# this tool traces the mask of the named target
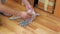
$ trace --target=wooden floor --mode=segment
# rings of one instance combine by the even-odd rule
[[[7,17],[0,15],[0,21],[2,24],[0,27],[0,34],[60,34],[60,19],[51,14],[49,14],[43,11],[36,8],[35,11],[39,11],[37,13],[41,14],[39,15],[41,16],[37,16],[35,20],[27,26],[25,27],[23,27],[17,24],[19,23],[16,21],[9,20],[8,17]]]

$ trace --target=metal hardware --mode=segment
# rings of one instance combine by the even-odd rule
[[[24,27],[28,26],[35,18],[37,16],[39,16],[39,14],[35,14],[30,18],[26,19],[20,22],[19,21],[19,25],[23,26]],[[20,18],[22,18],[18,16],[16,17],[11,17],[8,19],[13,20]]]

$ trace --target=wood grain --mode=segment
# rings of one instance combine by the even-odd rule
[[[25,11],[26,10],[24,6],[23,8],[23,5],[21,5],[16,2],[12,0],[6,0],[5,6],[6,4],[6,6],[18,11],[23,11],[21,10]]]
[[[2,26],[0,26],[0,33],[3,34],[58,34],[60,31],[60,19],[51,14],[45,12],[35,7],[34,10],[35,8],[35,12],[40,14],[40,15],[36,17],[34,21],[31,22],[28,26],[24,27],[21,26],[21,24],[18,24],[20,23],[16,20],[9,20],[9,17],[8,17],[1,15],[0,16],[0,20],[2,24]],[[7,5],[10,3],[8,2],[9,3],[5,5],[11,7],[9,8],[14,7],[12,9],[15,7],[17,7],[16,11],[17,10],[18,10],[20,6],[21,5],[18,5],[19,7],[13,5],[11,6]],[[22,10],[25,10],[24,6]],[[11,2],[14,4],[15,4],[15,2]],[[11,1],[12,0],[10,0],[10,1]],[[17,5],[17,4],[16,3],[16,5]]]
[[[55,16],[52,15],[42,11],[43,10],[39,10],[36,8],[35,7],[36,11],[39,11],[37,12],[41,15],[37,17],[36,18],[36,19],[26,27],[22,27],[20,24],[19,26],[17,21],[9,20],[8,17],[7,17],[0,15],[1,16],[1,20],[3,24],[3,26],[10,30],[11,31],[15,32],[16,34],[58,34],[56,33],[60,32],[60,19],[55,17]],[[43,32],[44,33],[42,33],[42,32]]]
[[[60,0],[57,0],[56,3],[54,14],[56,17],[60,18],[60,3],[59,5],[60,1]]]

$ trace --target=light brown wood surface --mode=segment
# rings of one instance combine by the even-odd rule
[[[56,0],[56,4],[54,14],[55,16],[60,18],[60,0]]]
[[[39,11],[37,12],[41,15],[37,17],[36,18],[32,23],[31,23],[27,26],[26,27],[22,27],[20,24],[19,26],[17,21],[9,20],[8,17],[7,17],[0,15],[1,21],[1,22],[3,25],[4,26],[0,26],[1,27],[0,32],[1,33],[6,34],[4,33],[10,34],[12,32],[14,34],[58,34],[60,31],[60,19],[59,19],[52,15],[44,12],[41,10],[39,10],[36,8],[35,7],[36,11]],[[4,27],[5,29],[6,30],[3,29]]]
[[[0,22],[2,25],[0,26],[0,34],[60,34],[59,32],[60,32],[60,19],[56,17],[54,15],[44,12],[41,10],[37,8],[34,8],[36,13],[39,13],[41,15],[37,16],[35,19],[35,20],[28,25],[29,26],[23,27],[21,25],[19,25],[19,22],[16,21],[16,20],[9,20],[8,17],[2,15],[0,15]],[[15,4],[15,2],[12,2],[13,3],[12,6],[7,5],[10,3],[8,2],[8,4],[5,5],[12,8],[13,9],[16,8],[15,10],[17,10],[21,7],[19,4],[18,6],[15,6],[13,4]],[[25,8],[23,7],[22,10],[25,10]],[[16,4],[17,5],[17,4]],[[19,6],[19,7],[18,6]],[[12,7],[13,7],[13,8]],[[16,7],[17,7],[17,8]]]
[[[24,6],[20,4],[19,4],[16,2],[12,0],[6,0],[5,4],[4,5],[13,9],[19,11],[25,11],[26,10]]]

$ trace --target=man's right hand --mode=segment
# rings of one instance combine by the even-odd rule
[[[21,12],[21,16],[23,20],[24,19],[31,18],[32,15],[26,12]]]

